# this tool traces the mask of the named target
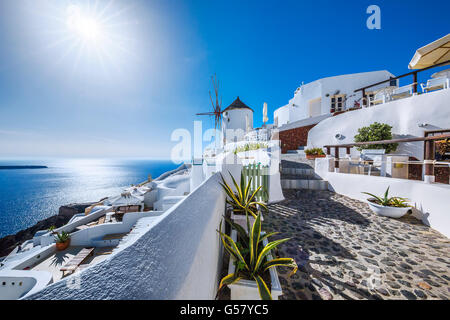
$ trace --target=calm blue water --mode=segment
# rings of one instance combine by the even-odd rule
[[[56,214],[61,205],[77,202],[83,202],[96,201],[104,197],[119,194],[123,188],[146,180],[150,173],[154,179],[166,171],[174,169],[179,166],[170,161],[152,160],[122,160],[86,159],[65,159],[63,160],[0,160],[0,165],[47,165],[49,169],[0,170],[0,238],[6,235],[15,233],[34,224],[40,220]]]

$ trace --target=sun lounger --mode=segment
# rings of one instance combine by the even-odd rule
[[[94,250],[94,248],[83,248],[79,253],[70,260],[69,260],[67,264],[59,270],[63,272],[63,276],[66,272],[74,272],[89,256],[93,254]]]

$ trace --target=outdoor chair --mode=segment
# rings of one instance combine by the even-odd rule
[[[390,100],[390,96],[397,87],[391,86],[389,86],[384,88],[374,91],[374,95],[373,97],[369,99],[369,106],[371,106],[385,103],[389,101]]]
[[[447,89],[450,87],[449,83],[450,79],[446,77],[438,77],[440,78],[429,79],[426,84],[421,83],[422,91],[424,92],[428,92],[441,89]]]
[[[377,92],[376,92],[374,96],[370,99],[369,104],[370,102],[370,106],[381,104],[385,103],[388,99],[387,92],[383,91],[385,90],[381,90]]]
[[[392,100],[396,100],[409,97],[413,95],[413,88],[416,83],[414,83],[394,89],[392,94],[390,95],[390,99]]]

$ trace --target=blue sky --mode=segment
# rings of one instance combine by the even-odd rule
[[[295,1],[131,0],[124,1],[9,0],[0,2],[0,157],[108,157],[115,156],[168,158],[175,143],[170,141],[171,132],[179,127],[193,131],[193,120],[203,120],[203,129],[214,126],[210,119],[196,117],[195,113],[211,110],[208,93],[211,88],[210,76],[216,72],[220,81],[224,108],[238,96],[255,110],[255,125],[261,125],[263,101],[268,102],[270,122],[275,109],[286,104],[302,81],[306,83],[326,76],[386,69],[395,74],[406,73],[408,64],[416,49],[450,32],[450,2],[438,0],[421,1],[401,0],[379,1]],[[74,6],[98,19],[101,36],[87,40],[68,24],[69,9]],[[366,7],[376,3],[381,9],[381,30],[366,29]]]

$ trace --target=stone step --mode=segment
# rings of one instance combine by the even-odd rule
[[[284,189],[299,189],[320,190],[328,190],[328,182],[323,180],[303,179],[281,179],[281,187]]]
[[[303,150],[298,149],[296,150],[289,150],[288,149],[287,154],[292,155],[297,155],[301,158],[306,158],[306,155]]]
[[[290,180],[322,180],[322,179],[314,174],[311,175],[307,174],[303,175],[299,174],[286,174],[282,173],[281,175],[281,179]]]
[[[286,167],[282,167],[281,174],[296,175],[306,176],[310,176],[314,177],[315,175],[314,169],[310,168],[302,168]]]

